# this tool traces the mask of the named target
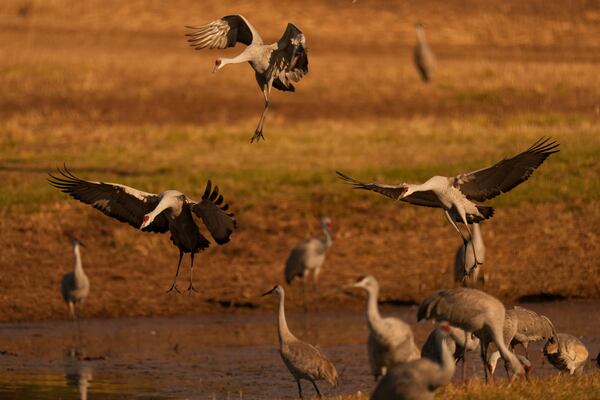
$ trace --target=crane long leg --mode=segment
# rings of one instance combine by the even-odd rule
[[[481,337],[480,340],[480,354],[483,364],[485,383],[488,383],[488,379],[487,362],[486,352],[483,347],[486,347],[483,342],[484,342]]]
[[[269,107],[270,99],[270,91],[271,83],[268,83],[267,86],[262,89],[263,94],[265,103],[264,104],[264,108],[259,121],[258,125],[254,134],[250,141],[251,143],[260,141],[260,139],[265,139],[262,132],[265,118]]]
[[[300,380],[298,378],[297,383],[299,394],[299,396],[302,400],[303,398],[303,396],[301,384]]]
[[[194,257],[195,253],[193,251],[191,254],[190,279],[188,289],[188,294],[192,293],[190,292],[192,291],[197,292],[197,291],[193,286],[193,275],[194,261]]]
[[[170,288],[167,292],[168,293],[174,290],[178,292],[178,293],[182,293],[177,289],[176,284],[176,283],[180,267],[184,253],[180,250],[179,260],[178,263],[174,280],[171,287]]]
[[[311,381],[317,393],[319,398],[322,398],[322,395],[318,388],[318,387],[315,381]]]
[[[469,333],[465,331],[465,338],[463,350],[462,359],[462,377],[463,381],[466,380],[467,371],[466,364],[466,358],[468,338]]]

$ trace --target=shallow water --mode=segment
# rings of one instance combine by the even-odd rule
[[[81,340],[77,333],[77,325],[68,321],[33,323],[0,324],[0,399],[76,399],[87,392],[87,399],[205,399],[296,398],[296,385],[279,357],[274,314],[242,315],[223,315],[165,318],[144,318],[83,321]],[[342,384],[335,390],[320,382],[323,394],[343,394],[372,390],[374,384],[369,372],[366,351],[367,330],[363,313],[288,314],[289,327],[298,336],[318,345],[336,364]],[[559,302],[523,305],[551,318],[559,331],[581,336],[592,358],[600,351],[600,302]],[[412,324],[418,344],[422,344],[433,325],[427,322],[415,323],[416,307],[382,308],[382,314],[400,317]],[[554,374],[555,370],[541,358],[541,344],[532,344],[529,351],[535,375]],[[476,353],[468,356],[468,374],[482,377],[481,364]],[[305,394],[312,395],[313,390],[309,383],[303,383]],[[495,376],[505,378],[501,366]]]

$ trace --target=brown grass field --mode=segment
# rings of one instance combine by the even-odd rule
[[[58,289],[62,274],[71,269],[72,253],[65,232],[76,232],[86,244],[82,259],[93,288],[82,313],[87,317],[171,315],[273,307],[258,295],[283,280],[282,267],[291,246],[318,232],[318,216],[326,214],[333,217],[335,242],[322,273],[321,288],[324,293],[369,272],[383,281],[382,300],[418,303],[429,291],[453,285],[451,277],[454,252],[460,241],[439,210],[418,209],[372,194],[353,191],[335,179],[336,168],[359,178],[395,182],[423,180],[434,174],[449,175],[475,169],[522,150],[542,136],[552,136],[561,143],[561,152],[551,157],[525,184],[491,202],[497,214],[482,227],[487,249],[485,269],[491,278],[485,289],[507,301],[540,293],[569,298],[600,298],[600,80],[600,6],[590,1],[428,1],[242,1],[89,1],[85,2],[6,0],[0,8],[0,321],[55,319],[68,317]],[[212,248],[197,258],[196,287],[201,291],[191,297],[165,294],[174,273],[178,253],[167,237],[141,233],[65,196],[45,183],[46,174],[64,162],[82,178],[125,183],[153,193],[173,187],[198,198],[208,177],[217,182],[238,218],[239,228],[227,246]],[[248,144],[262,108],[262,98],[248,65],[232,65],[212,75],[214,58],[241,50],[193,52],[184,41],[185,25],[204,23],[231,13],[244,13],[268,42],[276,40],[290,20],[306,33],[311,71],[297,86],[296,94],[275,92],[265,127],[266,142]],[[432,84],[421,84],[412,65],[413,25],[419,18],[425,23],[430,44],[438,58]],[[359,300],[333,294],[319,301],[322,308],[359,308]],[[300,308],[298,284],[291,289],[289,308]],[[179,285],[185,289],[189,262],[186,258]]]

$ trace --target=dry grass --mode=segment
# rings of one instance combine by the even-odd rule
[[[450,285],[450,266],[457,240],[440,213],[394,204],[373,194],[353,192],[336,181],[333,171],[339,169],[363,178],[417,181],[434,174],[451,174],[478,167],[524,148],[540,136],[553,136],[562,143],[562,151],[542,166],[527,183],[493,203],[499,212],[484,229],[488,252],[486,267],[493,277],[487,290],[508,300],[528,293],[549,292],[571,297],[597,298],[600,290],[599,205],[600,89],[596,83],[600,50],[600,13],[586,2],[506,2],[496,5],[477,2],[413,3],[289,2],[286,8],[267,2],[242,1],[226,5],[216,1],[196,2],[89,2],[73,4],[58,0],[50,2],[5,1],[0,6],[0,124],[0,272],[0,320],[55,318],[65,315],[57,290],[62,271],[68,270],[72,259],[63,232],[77,230],[88,244],[83,259],[94,285],[85,314],[96,316],[173,314],[220,310],[205,300],[258,304],[256,294],[281,278],[281,266],[291,246],[316,231],[316,217],[330,213],[336,222],[336,241],[322,281],[327,289],[367,271],[387,280],[384,298],[419,301],[428,291]],[[61,195],[45,183],[45,173],[64,162],[83,177],[122,182],[154,192],[174,187],[198,197],[207,178],[216,180],[239,217],[240,228],[229,245],[199,257],[198,298],[155,296],[168,286],[177,256],[167,237],[141,234]],[[310,72],[294,94],[276,93],[265,127],[266,143],[248,145],[263,102],[248,66],[230,66],[212,76],[211,63],[221,52],[192,52],[183,39],[183,25],[206,21],[235,11],[245,13],[267,40],[276,39],[289,19],[306,32],[310,49]],[[424,18],[439,67],[432,85],[421,85],[410,62],[414,20]],[[326,305],[355,304],[335,296]]]
[[[600,395],[600,374],[595,371],[581,376],[556,376],[545,378],[534,378],[530,381],[518,381],[510,385],[505,381],[488,385],[478,381],[470,381],[466,384],[451,384],[438,391],[435,399],[442,400],[468,400],[472,399],[485,400],[493,400],[497,399],[508,400],[535,399],[576,400],[597,399]],[[338,396],[328,397],[332,400],[365,400],[370,397],[361,393],[348,396]]]

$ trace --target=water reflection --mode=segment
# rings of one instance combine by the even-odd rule
[[[87,400],[88,396],[88,389],[93,376],[93,369],[89,362],[83,361],[76,357],[69,357],[65,359],[64,370],[66,382],[69,387],[76,388],[79,394],[79,400]]]

